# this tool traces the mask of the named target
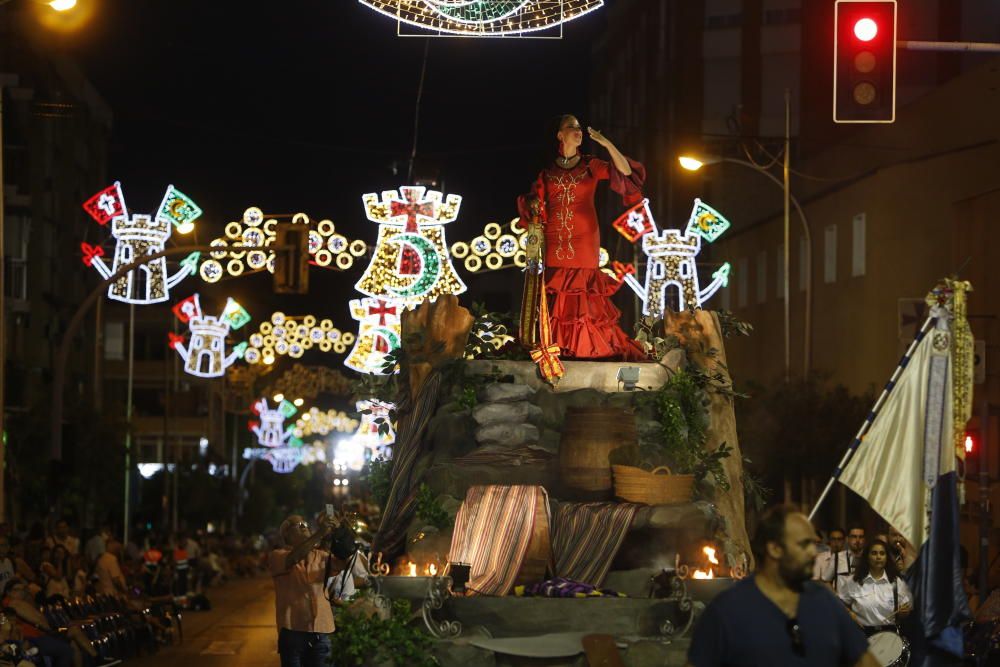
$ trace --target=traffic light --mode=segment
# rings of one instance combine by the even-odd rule
[[[273,289],[275,293],[284,294],[304,294],[308,292],[309,265],[308,240],[309,228],[301,224],[279,223],[276,227],[276,234],[273,246],[275,254]]]
[[[833,98],[833,119],[835,123],[891,123],[895,121],[896,21],[896,0],[837,0],[835,6]]]

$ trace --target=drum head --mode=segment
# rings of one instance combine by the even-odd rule
[[[884,667],[888,667],[895,664],[903,655],[905,646],[904,641],[900,635],[887,631],[873,634],[868,640],[869,650],[880,664]]]

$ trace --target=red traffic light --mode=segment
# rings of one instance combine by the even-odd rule
[[[861,41],[868,42],[874,39],[878,33],[878,24],[871,18],[866,17],[859,20],[855,23],[853,31],[855,36]]]

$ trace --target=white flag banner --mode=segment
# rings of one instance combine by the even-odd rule
[[[939,476],[956,470],[952,434],[953,421],[950,332],[945,318],[938,318],[936,327],[930,328],[917,346],[870,428],[840,476],[840,481],[866,499],[871,507],[918,549],[928,538],[930,492]]]

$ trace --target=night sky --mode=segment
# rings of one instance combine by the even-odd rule
[[[447,192],[464,196],[461,218],[447,228],[448,241],[469,240],[489,221],[506,222],[515,215],[514,199],[527,188],[539,168],[543,147],[551,145],[543,130],[552,115],[571,110],[585,119],[592,42],[604,27],[606,7],[565,26],[562,40],[398,38],[396,23],[353,0],[287,0],[271,3],[228,0],[90,0],[94,14],[79,30],[58,37],[112,108],[114,115],[110,178],[122,181],[130,207],[137,211],[153,210],[169,182],[191,196],[204,208],[197,240],[207,242],[248,206],[257,205],[267,213],[306,212],[316,219],[329,218],[349,237],[374,241],[377,228],[363,217],[360,194],[404,185],[413,137],[414,108],[425,44],[430,42],[420,116],[417,172],[437,171]],[[351,295],[361,269],[357,266],[346,275],[312,276],[313,288]],[[230,281],[229,291],[251,301],[268,288],[269,275]],[[517,275],[513,271],[476,278],[459,269],[474,295]],[[189,279],[182,290],[217,291]],[[338,324],[352,329],[345,303]]]

